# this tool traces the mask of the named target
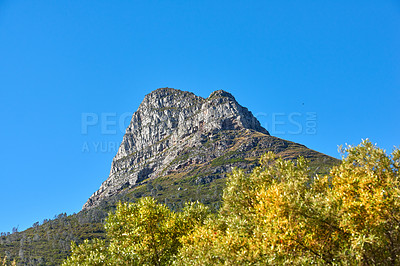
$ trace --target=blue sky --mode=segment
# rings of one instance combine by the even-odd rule
[[[206,98],[213,90],[222,89],[231,92],[242,105],[248,107],[273,135],[300,143],[332,156],[339,157],[337,146],[344,143],[357,144],[364,138],[368,138],[389,151],[399,145],[400,55],[400,2],[394,1],[198,1],[0,1],[0,110],[1,114],[0,151],[1,182],[0,205],[1,210],[0,231],[10,231],[15,226],[24,229],[36,222],[63,212],[78,212],[88,198],[108,176],[112,159],[121,140],[130,115],[135,111],[146,94],[160,87],[170,87],[191,91]]]

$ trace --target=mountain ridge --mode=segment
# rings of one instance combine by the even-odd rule
[[[311,159],[319,157],[330,157],[308,149],[303,145],[284,140],[271,136],[267,130],[262,127],[260,123],[247,108],[240,105],[231,93],[221,90],[213,91],[207,99],[190,92],[166,87],[158,89],[146,95],[136,111],[133,115],[117,153],[113,159],[109,176],[83,206],[83,210],[97,206],[101,201],[110,198],[126,189],[132,189],[145,180],[150,180],[183,172],[187,177],[191,176],[209,174],[210,180],[223,177],[234,167],[242,167],[250,169],[257,165],[257,157],[269,150],[279,153],[289,159],[302,155]],[[220,158],[219,166],[213,161]],[[226,162],[219,157],[223,156]]]
[[[80,212],[72,215],[60,214],[52,220],[45,220],[24,231],[0,236],[0,258],[16,259],[18,265],[59,265],[70,253],[70,242],[75,241],[78,245],[86,239],[100,238],[105,240],[104,222],[108,214],[114,211],[118,202],[137,202],[138,198],[150,196],[174,211],[180,211],[186,202],[198,201],[210,207],[213,212],[217,211],[221,205],[227,174],[235,167],[249,172],[258,165],[260,156],[270,150],[288,161],[302,156],[308,159],[311,170],[319,174],[326,174],[333,165],[338,164],[340,160],[307,148],[306,146],[272,136],[265,130],[247,108],[241,106],[230,93],[220,90],[212,93],[205,99],[192,93],[168,88],[162,88],[148,94],[133,115],[117,153],[113,160],[110,175],[87,201]]]

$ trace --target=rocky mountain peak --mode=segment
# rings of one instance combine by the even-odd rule
[[[124,139],[114,160],[118,160],[130,154],[141,150],[163,140],[167,136],[172,138],[175,141],[193,133],[198,132],[204,133],[222,130],[244,128],[251,129],[268,134],[253,115],[245,108],[239,105],[231,94],[221,90],[213,92],[207,99],[197,96],[191,92],[183,91],[171,88],[160,88],[146,95],[143,101],[133,116],[131,122],[126,131]]]
[[[235,101],[236,101],[233,95],[230,93],[223,90],[218,90],[213,92],[212,92],[208,98],[219,97],[223,97],[230,98]]]
[[[158,89],[146,95],[138,109],[133,115],[118,151],[113,160],[109,177],[93,195],[83,207],[86,208],[95,205],[97,201],[116,193],[123,187],[132,186],[145,179],[160,176],[165,173],[167,166],[188,146],[200,145],[204,138],[225,130],[254,130],[269,135],[268,131],[264,129],[250,111],[240,105],[230,93],[220,90],[214,92],[206,99],[187,91],[183,91],[167,87]]]
[[[118,151],[113,160],[109,176],[85,204],[83,208],[90,208],[97,205],[103,200],[117,194],[122,190],[133,188],[139,184],[159,177],[175,175],[193,175],[194,171],[201,171],[201,176],[211,173],[209,179],[219,178],[233,166],[254,167],[254,159],[270,149],[279,152],[284,150],[289,146],[288,142],[270,136],[267,130],[262,127],[259,122],[247,108],[241,106],[230,93],[222,90],[213,91],[207,99],[189,92],[170,88],[160,88],[146,95],[138,109],[133,115]],[[244,159],[248,157],[253,159]]]

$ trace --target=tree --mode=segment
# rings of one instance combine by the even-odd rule
[[[331,188],[328,195],[331,205],[335,209],[339,226],[348,236],[348,249],[342,250],[347,258],[367,264],[374,264],[385,263],[393,265],[400,263],[400,188],[399,184],[400,150],[396,148],[389,157],[385,151],[372,144],[368,139],[357,146],[348,146],[342,150],[346,156],[340,166],[334,168],[331,172]]]
[[[166,206],[158,204],[151,198],[142,198],[136,204],[119,203],[116,212],[108,217],[106,227],[110,244],[106,246],[106,241],[99,240],[87,241],[80,246],[72,245],[72,255],[64,265],[79,265],[83,264],[98,265],[165,265],[169,264],[180,265],[277,265],[287,264],[294,265],[324,264],[345,265],[400,265],[400,150],[395,148],[390,156],[367,140],[356,146],[348,146],[343,149],[343,158],[341,164],[332,168],[329,175],[323,176],[314,175],[310,170],[307,160],[301,157],[292,161],[277,158],[273,153],[267,153],[260,158],[260,165],[249,174],[237,168],[229,176],[223,194],[223,205],[216,216],[210,216],[207,208],[198,203],[188,203],[182,212],[172,212]]]
[[[105,241],[99,240],[86,241],[80,245],[72,244],[71,250],[72,254],[64,263],[64,265],[80,265],[84,264],[97,265],[167,265],[176,253],[181,245],[180,240],[182,236],[191,232],[195,226],[202,223],[209,214],[208,208],[198,203],[188,203],[180,213],[175,213],[169,210],[165,205],[159,204],[151,197],[142,198],[136,203],[118,203],[115,213],[110,213],[107,219],[105,226],[110,243],[107,246]]]
[[[38,221],[34,223],[33,223],[32,227],[36,229],[39,227],[40,223]]]
[[[174,264],[184,265],[188,263],[199,265],[214,264],[295,264],[299,265],[310,264],[373,264],[392,265],[399,264],[400,244],[400,199],[399,184],[400,150],[396,148],[390,156],[367,140],[355,147],[349,146],[343,149],[344,155],[341,165],[332,168],[330,175],[321,177],[312,175],[305,160],[301,158],[294,161],[285,161],[269,153],[263,156],[260,161],[260,167],[255,168],[251,174],[246,174],[241,170],[235,170],[229,177],[223,196],[223,205],[216,221],[197,228],[193,233],[183,238],[183,245]]]
[[[312,199],[312,192],[317,191],[312,188],[312,176],[305,158],[300,158],[295,161],[286,161],[275,157],[274,153],[266,153],[260,160],[260,167],[255,168],[251,174],[246,174],[241,170],[234,170],[228,178],[227,184],[223,196],[223,204],[217,219],[196,230],[190,235],[184,238],[183,245],[175,263],[182,265],[192,263],[200,265],[220,264],[304,264],[330,262],[323,255],[323,250],[314,250],[313,244],[320,238],[326,236],[326,229],[322,225],[318,230],[318,216],[313,212],[319,208]]]
[[[92,266],[101,265],[105,265],[110,264],[109,252],[106,247],[106,244],[104,240],[96,239],[90,240],[86,239],[83,243],[78,246],[72,241],[71,248],[71,256],[64,261],[63,265],[94,265]]]

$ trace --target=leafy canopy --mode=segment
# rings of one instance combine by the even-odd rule
[[[341,164],[333,168],[328,176],[315,176],[310,170],[307,162],[303,157],[293,161],[285,161],[268,152],[260,160],[260,166],[254,169],[252,173],[248,174],[241,170],[236,170],[230,175],[223,196],[223,205],[218,216],[214,221],[197,228],[193,233],[183,237],[183,244],[174,263],[182,265],[189,264],[203,265],[254,264],[295,264],[299,265],[310,264],[347,264],[351,265],[370,264],[392,265],[400,264],[400,200],[399,181],[400,151],[396,148],[390,156],[367,140],[356,146],[348,146],[342,150],[344,156]]]
[[[87,240],[82,244],[78,246],[73,243],[71,247],[72,254],[62,265],[168,265],[173,255],[177,253],[179,247],[181,246],[180,239],[182,235],[190,233],[196,225],[201,224],[209,214],[208,208],[201,204],[197,203],[187,203],[182,212],[176,213],[172,212],[165,206],[156,202],[153,198],[146,197],[141,199],[136,203],[119,203],[115,213],[110,213],[105,225],[109,241],[108,246],[105,241],[95,239],[91,241]]]
[[[317,176],[310,169],[306,160],[301,157],[293,161],[286,161],[269,152],[260,158],[260,165],[249,174],[237,168],[229,175],[223,195],[223,204],[217,215],[210,215],[207,208],[197,203],[188,203],[181,213],[171,212],[166,206],[158,204],[151,198],[143,198],[134,204],[120,203],[115,213],[109,215],[105,226],[108,234],[109,242],[98,240],[86,241],[80,246],[72,245],[72,254],[63,265],[218,265],[241,264],[245,265],[286,264],[304,265],[313,264],[355,265],[366,264],[392,265],[400,264],[400,196],[399,183],[400,151],[396,148],[390,156],[366,139],[359,145],[342,148],[343,158],[341,165],[333,167],[328,176]]]

